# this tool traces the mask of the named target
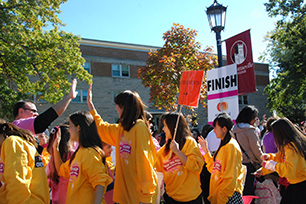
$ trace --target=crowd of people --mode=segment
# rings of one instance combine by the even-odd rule
[[[246,106],[240,111],[235,124],[227,113],[221,113],[213,120],[213,125],[204,125],[201,132],[195,128],[191,129],[185,116],[178,112],[164,113],[160,118],[159,132],[154,131],[151,124],[152,116],[145,110],[145,106],[137,92],[126,90],[117,95],[114,100],[119,118],[118,123],[112,124],[104,121],[92,102],[92,85],[89,86],[87,99],[88,111],[78,111],[70,114],[66,122],[48,129],[54,120],[64,112],[69,104],[77,95],[76,89],[77,81],[73,80],[69,94],[59,102],[39,115],[33,101],[18,101],[15,105],[13,111],[15,119],[12,123],[0,119],[0,204],[13,203],[80,203],[129,204],[164,203],[169,204],[246,203],[246,198],[255,198],[251,203],[305,203],[306,195],[303,191],[306,186],[306,151],[305,122],[298,126],[287,119],[274,116],[267,119],[265,114],[261,122],[258,117],[258,111],[255,106]],[[270,185],[269,190],[274,193],[269,197],[261,197],[259,185]],[[112,150],[117,155],[111,160]]]

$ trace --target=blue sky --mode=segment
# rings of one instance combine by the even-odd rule
[[[210,31],[210,29],[205,11],[213,2],[213,0],[156,0],[152,1],[144,0],[132,0],[128,1],[124,0],[67,0],[69,1],[61,6],[62,13],[58,17],[67,25],[63,29],[68,32],[78,35],[83,38],[145,45],[156,46],[163,46],[164,42],[162,39],[163,33],[170,29],[173,23],[178,23],[190,28],[198,31],[197,41],[201,43],[203,48],[207,46],[213,46],[216,53],[216,46],[215,33]],[[264,5],[268,0],[258,0],[254,1],[248,0],[219,0],[218,3],[228,6],[227,11],[225,29],[221,34],[222,41],[248,29],[251,29],[251,36],[253,52],[253,59],[256,63],[260,54],[266,49],[266,44],[263,40],[265,35],[274,28],[276,19],[269,18]],[[222,54],[226,55],[225,43],[223,43]]]

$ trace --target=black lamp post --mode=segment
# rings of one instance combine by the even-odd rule
[[[207,8],[206,12],[210,26],[211,30],[215,32],[216,33],[217,49],[218,59],[218,63],[219,67],[222,67],[223,65],[222,60],[222,56],[221,37],[221,32],[224,28],[225,27],[225,23],[226,9],[228,8],[218,3],[217,0],[214,0],[214,2],[211,6]]]

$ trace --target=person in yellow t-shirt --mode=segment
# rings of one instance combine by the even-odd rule
[[[1,121],[0,128],[0,183],[4,184],[0,188],[0,204],[27,203],[35,203],[39,204],[50,203],[49,190],[47,178],[42,160],[36,149],[37,145],[35,139],[30,131],[22,129],[10,123],[2,123]]]
[[[216,134],[217,138],[221,139],[220,145],[213,157],[211,155],[208,149],[206,141],[203,137],[199,137],[199,142],[205,154],[204,155],[205,160],[207,163],[207,169],[211,173],[209,195],[208,200],[213,204],[243,204],[242,195],[243,188],[244,176],[242,168],[242,154],[239,145],[236,140],[232,138],[231,131],[233,123],[230,117],[227,113],[221,113],[213,120],[214,131]]]
[[[112,178],[108,175],[108,171],[105,162],[105,156],[102,147],[102,142],[98,134],[94,120],[94,119],[88,111],[79,111],[70,115],[68,119],[69,127],[70,139],[75,142],[78,142],[79,146],[77,150],[72,154],[71,158],[64,163],[62,162],[59,151],[59,144],[61,137],[61,131],[57,131],[56,139],[53,145],[55,167],[58,172],[58,175],[69,179],[66,202],[68,204],[72,204],[76,203],[83,204],[91,203],[98,204],[105,204],[104,195],[107,186],[112,182]]]
[[[149,128],[144,111],[144,105],[140,97],[137,92],[126,90],[117,95],[114,100],[119,117],[119,124],[112,124],[105,122],[97,112],[92,101],[92,85],[90,85],[88,92],[87,101],[88,107],[95,120],[100,138],[105,142],[116,147],[116,174],[114,187],[113,200],[118,203],[123,204],[155,203],[154,200],[154,196],[157,189],[157,177],[154,168],[156,157],[156,151]]]
[[[166,143],[157,153],[157,157],[156,168],[157,172],[162,172],[164,176],[165,188],[164,198],[166,203],[175,203],[202,204],[202,197],[201,195],[202,191],[198,177],[202,169],[204,162],[203,157],[194,138],[193,138],[187,122],[183,115],[178,113],[167,113],[162,116],[164,125],[163,129],[166,135]],[[173,139],[177,120],[179,120],[178,123],[176,135],[174,141]]]
[[[268,174],[274,171],[278,173],[280,177],[286,177],[289,183],[289,184],[284,193],[280,204],[291,203],[305,203],[306,199],[305,189],[306,187],[306,138],[295,126],[289,119],[285,118],[280,118],[271,124],[272,131],[278,150],[276,154],[271,153],[267,154],[263,154],[261,158],[264,162],[263,163],[263,167],[255,172],[254,175],[258,177],[262,175]]]

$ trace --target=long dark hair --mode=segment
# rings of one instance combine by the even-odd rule
[[[51,129],[49,137],[49,141],[48,145],[47,150],[51,156],[49,163],[49,169],[47,177],[53,181],[58,184],[59,180],[59,176],[56,170],[54,161],[53,150],[53,145],[55,138],[56,140],[56,135],[59,130],[61,131],[61,139],[59,145],[59,150],[60,156],[63,162],[66,162],[69,158],[70,157],[72,152],[72,148],[70,140],[70,135],[68,131],[69,127],[65,124],[62,124]]]
[[[306,161],[306,138],[295,126],[289,119],[285,118],[280,118],[271,124],[272,132],[277,146],[282,155],[283,153],[284,155],[284,147],[288,145],[292,147],[292,149],[298,153],[303,157],[304,157]]]
[[[137,120],[140,119],[144,120],[144,121],[148,127],[149,127],[144,111],[145,107],[144,104],[141,99],[137,92],[127,90],[123,92],[122,92],[115,97],[114,101],[119,107],[123,109],[122,115],[121,116],[119,120],[119,124],[123,127],[124,130],[128,131],[135,125]]]
[[[179,117],[179,123],[178,123],[176,135],[175,140],[179,145],[179,147],[180,151],[183,147],[186,141],[186,139],[187,137],[192,135],[187,122],[184,116],[183,115],[176,112],[171,112],[173,113],[167,113],[163,114],[163,121],[165,122],[169,129],[172,136],[174,136],[175,128],[178,119]],[[167,155],[169,153],[170,149],[170,144],[172,140],[173,139],[168,139],[168,140],[165,147],[164,154],[165,155]]]
[[[255,106],[249,105],[248,105],[244,107],[239,113],[237,117],[236,121],[237,125],[239,123],[246,123],[250,124],[250,122],[258,116],[258,110]]]
[[[231,134],[231,130],[233,126],[233,124],[232,120],[228,114],[223,112],[224,113],[221,113],[215,118],[213,122],[213,126],[215,127],[217,122],[218,122],[218,124],[221,128],[226,127],[227,129],[227,131],[225,137],[222,139],[220,144],[215,154],[214,155],[214,161],[218,153],[222,146],[226,145],[230,140],[232,138]]]
[[[11,123],[4,123],[0,124],[0,134],[3,134],[3,137],[6,138],[12,136],[18,136],[24,139],[32,144],[37,148],[37,144],[35,139],[30,131],[22,129]]]
[[[76,126],[80,126],[79,139],[79,146],[77,150],[75,151],[71,157],[70,161],[70,165],[71,163],[75,157],[76,154],[80,147],[82,147],[86,148],[91,147],[93,148],[101,155],[103,163],[105,164],[105,155],[103,150],[102,149],[102,142],[98,134],[96,126],[94,119],[91,114],[87,111],[77,111],[69,116],[69,120]]]

